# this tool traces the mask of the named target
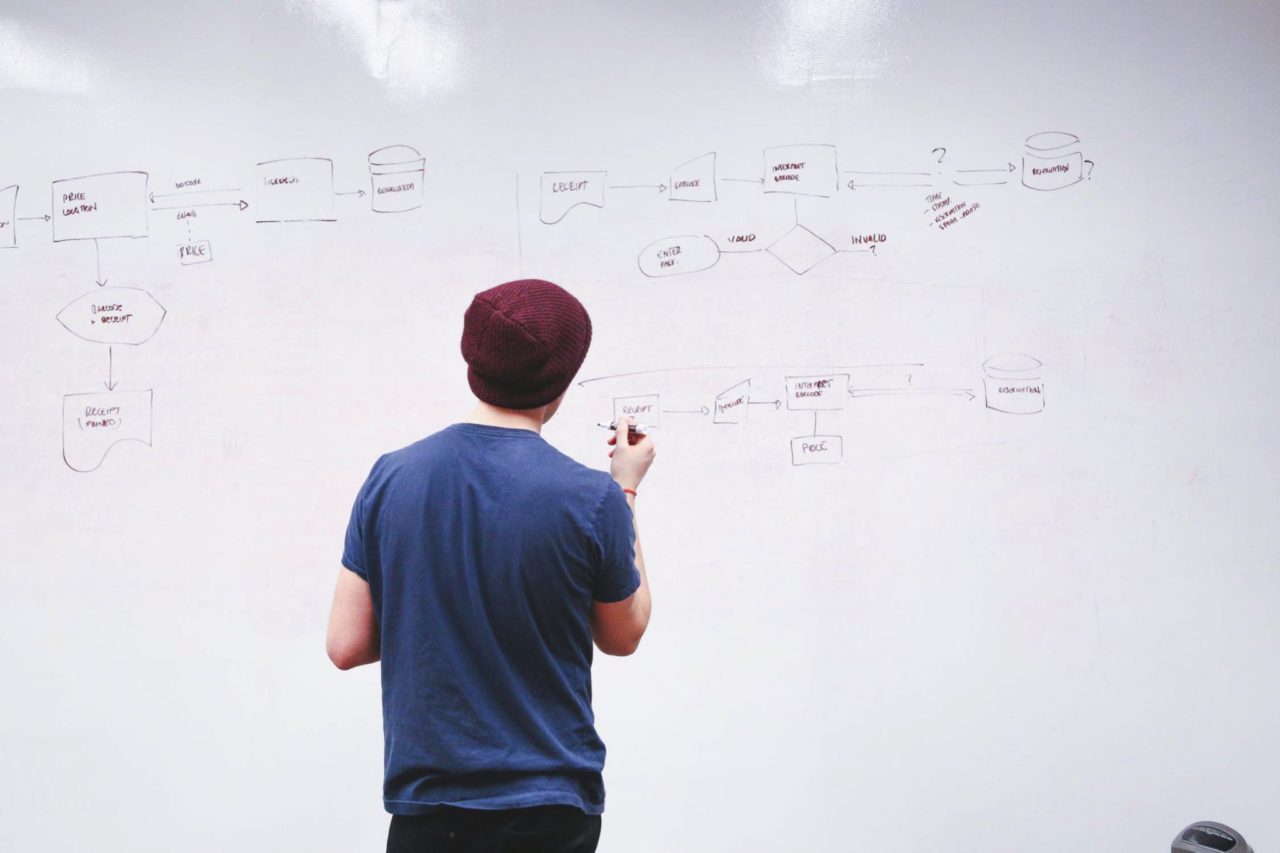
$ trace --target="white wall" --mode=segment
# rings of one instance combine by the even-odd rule
[[[474,291],[525,274],[562,281],[589,304],[597,334],[582,379],[646,372],[577,388],[547,438],[584,461],[604,466],[602,438],[614,397],[659,394],[662,417],[659,458],[640,501],[656,614],[640,654],[596,664],[597,721],[609,747],[604,851],[947,850],[1163,850],[1182,826],[1208,817],[1236,825],[1258,850],[1279,848],[1278,576],[1276,214],[1280,12],[1265,4],[1075,3],[969,6],[939,2],[571,4],[365,2],[48,4],[23,1],[0,10],[0,187],[19,186],[0,260],[0,354],[6,367],[2,644],[0,848],[16,850],[379,850],[384,838],[377,670],[336,673],[321,651],[324,622],[350,500],[373,458],[463,416],[470,404],[457,347],[462,312]],[[301,216],[331,206],[333,222],[257,223],[293,200],[263,189],[263,160],[331,158],[335,193],[372,189],[368,152],[407,143],[426,158],[419,210],[375,214],[372,194],[305,197]],[[875,253],[838,252],[799,276],[768,252],[728,255],[700,273],[648,278],[641,251],[663,237],[754,233],[768,247],[799,223],[837,249],[859,234],[885,234]],[[74,300],[124,297],[143,289],[166,311],[146,343],[107,346],[74,336],[54,318]],[[764,193],[758,179],[767,147],[831,145],[840,172],[921,172],[925,175],[842,176],[827,198]],[[814,417],[784,395],[787,375],[846,375],[857,395],[837,394],[818,431],[843,438],[838,464],[793,467],[790,440],[814,431]],[[1015,416],[986,407],[983,361],[1020,352],[1042,361],[1043,412]],[[1044,130],[1078,135],[1080,182],[1051,192],[1022,185],[1026,137]],[[606,171],[603,207],[576,206],[553,226],[541,223],[543,172]],[[94,472],[73,472],[62,456],[99,453],[104,427],[82,424],[86,391],[128,401],[117,434],[152,438],[115,445]],[[100,216],[63,216],[52,181],[129,170],[146,171],[148,191],[95,184]],[[671,201],[673,169],[715,151],[715,202]],[[742,424],[717,424],[700,410],[746,379],[757,402]],[[934,191],[978,207],[945,231],[924,212]],[[56,212],[62,236],[142,231],[142,238],[54,241]],[[204,239],[214,260],[183,266],[178,251]],[[192,178],[224,193],[165,197]]]

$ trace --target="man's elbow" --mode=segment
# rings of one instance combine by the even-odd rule
[[[604,643],[597,640],[597,646],[604,654],[619,657],[626,657],[635,653],[639,646],[641,637],[637,636],[631,639],[615,640]]]
[[[367,650],[348,644],[336,643],[331,641],[326,644],[327,655],[337,669],[344,671],[378,660],[378,655],[371,655]]]
[[[348,651],[340,648],[336,648],[330,644],[326,649],[328,657],[335,667],[340,670],[346,671],[358,665],[354,656]]]

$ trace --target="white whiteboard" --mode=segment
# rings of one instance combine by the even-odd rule
[[[1263,4],[1138,3],[966,8],[940,2],[565,5],[331,1],[251,4],[8,4],[0,14],[0,346],[7,369],[2,736],[0,848],[18,850],[172,850],[380,850],[385,836],[377,669],[336,673],[320,646],[349,502],[374,458],[465,416],[470,404],[457,340],[471,294],[516,276],[549,277],[581,296],[596,324],[593,350],[547,439],[586,463],[604,466],[601,422],[625,405],[658,423],[659,456],[639,508],[656,607],[648,636],[633,659],[596,659],[596,716],[608,749],[603,851],[943,850],[1161,850],[1193,820],[1231,823],[1260,851],[1279,847],[1280,488],[1274,476],[1278,403],[1276,239],[1280,11]]]

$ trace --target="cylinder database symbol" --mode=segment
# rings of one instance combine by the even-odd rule
[[[383,213],[405,212],[416,209],[421,206],[423,199],[423,183],[425,175],[425,160],[416,149],[405,145],[392,145],[375,150],[369,156],[373,211]]]

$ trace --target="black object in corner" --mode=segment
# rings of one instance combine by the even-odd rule
[[[1220,823],[1206,821],[1192,824],[1178,834],[1172,845],[1171,853],[1253,853],[1252,849],[1238,832]]]

